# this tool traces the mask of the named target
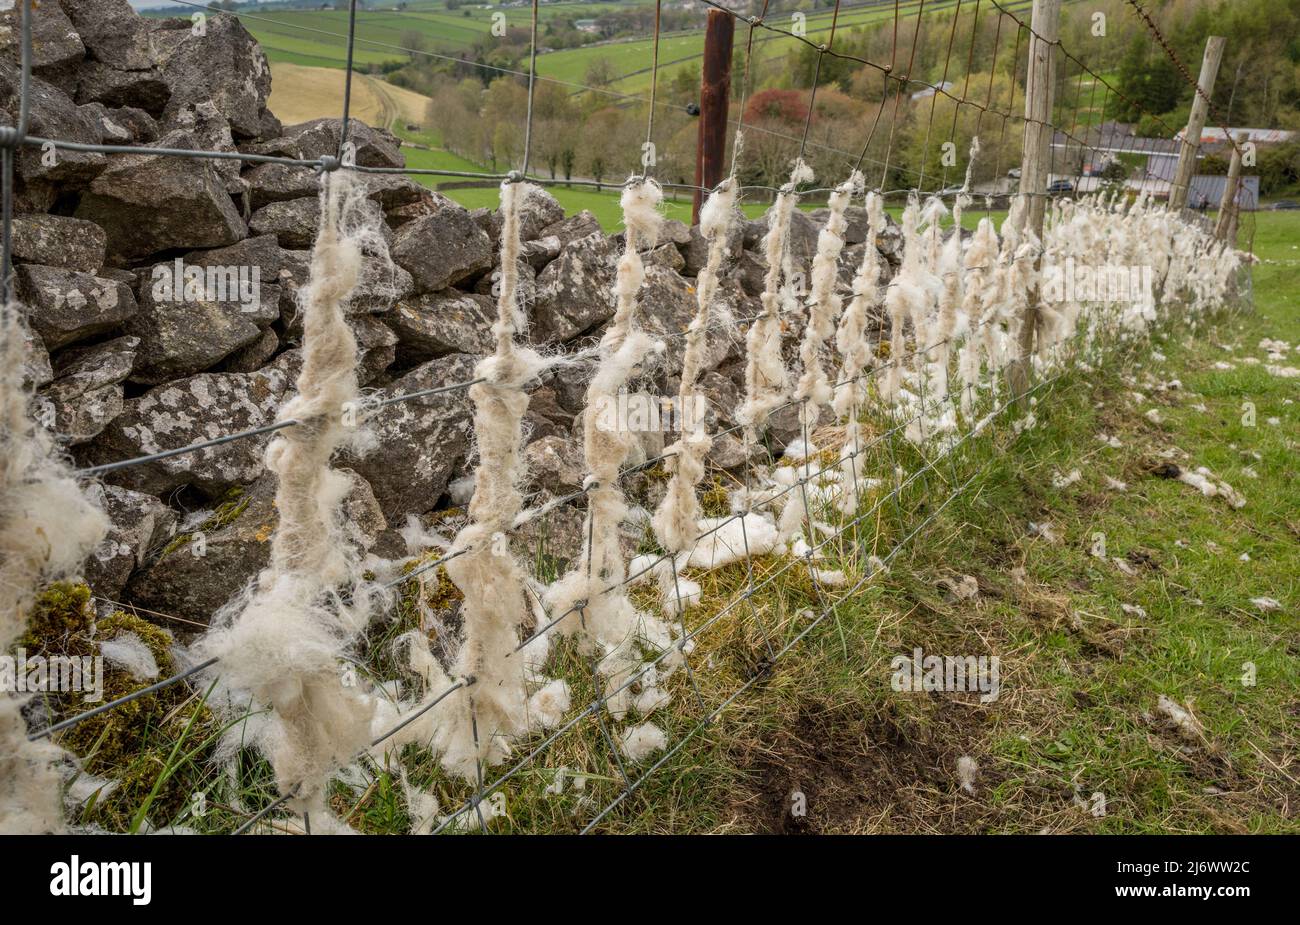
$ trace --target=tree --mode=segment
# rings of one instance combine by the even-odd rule
[[[603,88],[612,83],[616,76],[613,67],[607,58],[602,56],[595,59],[590,63],[585,73],[584,81],[589,87]]]
[[[430,49],[426,34],[418,30],[412,29],[404,31],[401,35],[399,43],[403,48],[407,50],[408,56],[412,62],[418,62],[425,57],[424,53]]]

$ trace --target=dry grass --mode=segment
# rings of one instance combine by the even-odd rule
[[[289,125],[325,117],[337,118],[342,111],[344,88],[344,71],[334,68],[314,67],[277,62],[273,67],[273,79],[269,107],[284,124]],[[351,115],[369,125],[391,127],[395,118],[407,123],[421,124],[425,121],[428,98],[409,90],[360,74],[354,74],[351,108]]]

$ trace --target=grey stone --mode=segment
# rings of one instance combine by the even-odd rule
[[[108,144],[141,144],[153,141],[158,135],[158,126],[156,120],[142,109],[128,106],[120,107],[110,107],[98,102],[81,104],[78,108],[95,120],[99,127],[102,142]]]
[[[245,491],[229,498],[189,532],[177,536],[133,577],[127,588],[127,595],[134,604],[203,623],[210,622],[211,615],[241,591],[269,563],[272,538],[279,520],[275,505],[276,477],[267,473]],[[342,470],[351,482],[351,489],[343,501],[344,521],[357,527],[362,547],[370,545],[388,527],[365,480],[350,470]]]
[[[546,266],[538,276],[536,301],[532,311],[531,339],[538,343],[553,343],[566,342],[612,318],[614,308],[612,293],[616,255],[613,246],[602,233],[593,233],[566,244],[558,257]]]
[[[95,594],[117,600],[133,571],[145,562],[151,550],[167,541],[175,530],[176,518],[174,512],[154,496],[112,485],[90,482],[86,488],[88,495],[100,504],[110,520],[110,528],[106,537],[85,562],[85,579]]]
[[[449,289],[401,301],[383,318],[397,335],[400,354],[411,360],[418,361],[450,353],[490,354],[495,343],[490,329],[496,314],[491,297]]]
[[[259,340],[262,328],[279,318],[279,291],[280,251],[273,237],[259,235],[226,248],[192,253],[175,261],[154,265],[142,281],[140,310],[126,328],[142,340],[133,381],[153,385],[211,368],[232,353]],[[176,289],[176,274],[189,272],[213,270],[213,275],[194,291]],[[235,274],[243,273],[252,291],[245,294]],[[242,298],[248,293],[257,297],[246,304]],[[251,287],[254,269],[258,274],[255,287]]]
[[[525,448],[524,457],[528,473],[528,483],[531,489],[544,489],[556,495],[566,494],[581,488],[585,475],[585,466],[582,451],[577,441],[568,436],[548,435],[533,441]]]
[[[564,209],[552,195],[544,189],[527,183],[519,206],[520,232],[520,241],[530,241],[542,236],[544,229],[564,219],[565,215]]]
[[[91,58],[124,70],[145,70],[154,66],[154,57],[150,42],[149,22],[139,17],[126,0],[57,0],[74,27]],[[44,4],[41,11],[43,15],[50,4]]]
[[[26,388],[38,389],[51,382],[54,376],[49,354],[40,335],[25,325],[23,330],[24,338],[23,384]]]
[[[89,61],[77,70],[76,102],[82,104],[97,103],[110,107],[137,107],[156,118],[164,115],[171,97],[171,88],[158,69],[140,70],[124,70],[99,61]]]
[[[344,307],[345,314],[352,317],[364,314],[380,314],[390,311],[398,301],[408,298],[414,293],[414,283],[409,273],[400,267],[377,256],[366,254],[363,258],[357,285]],[[302,321],[299,301],[301,289],[308,283],[310,268],[310,250],[281,250],[282,262],[279,280],[280,286],[280,311],[287,338],[296,340],[301,337]]]
[[[643,260],[646,265],[654,265],[677,272],[683,271],[685,267],[685,261],[679,249],[673,243],[665,243],[656,247],[643,256]]]
[[[107,239],[103,229],[91,222],[71,217],[39,213],[14,216],[12,228],[12,251],[15,262],[39,264],[95,274],[103,267]]]
[[[347,318],[347,323],[352,330],[358,346],[357,372],[359,385],[368,386],[381,376],[396,359],[398,338],[391,328],[377,317],[362,314]]]
[[[560,238],[555,235],[547,235],[541,238],[524,243],[521,247],[521,257],[535,269],[540,269],[560,254],[561,247]]]
[[[225,188],[221,175],[209,163],[181,158],[146,155],[117,155],[82,197],[75,214],[102,226],[107,234],[108,259],[117,264],[145,258],[160,251],[184,248],[219,247],[237,242],[247,236],[247,229]],[[166,146],[193,147],[194,137],[184,133],[172,133],[162,140]]]
[[[280,346],[280,340],[275,330],[269,327],[262,330],[254,341],[234,351],[224,358],[214,369],[223,372],[251,373],[259,369],[273,356]]]
[[[556,236],[559,240],[561,249],[572,242],[596,233],[603,234],[603,230],[594,215],[589,210],[583,210],[579,212],[548,225],[539,233],[538,237]]]
[[[158,386],[143,395],[126,401],[126,408],[85,451],[85,463],[95,465],[163,451],[271,424],[289,385],[288,373],[274,365],[255,373],[204,373]],[[193,485],[212,498],[235,486],[251,483],[263,472],[263,454],[272,434],[263,434],[108,473],[104,480],[158,496],[185,485]]]
[[[434,292],[456,284],[490,269],[493,264],[492,243],[464,209],[448,206],[433,215],[407,222],[394,233],[391,251],[394,261],[408,271],[415,281],[417,292]]]
[[[517,263],[517,278],[516,297],[520,306],[526,314],[536,299],[536,272],[531,265],[521,258]],[[474,290],[478,294],[490,297],[494,305],[500,291],[501,269],[499,264],[491,272],[479,278],[475,283]]]
[[[249,146],[249,153],[266,154],[299,159],[314,160],[326,155],[337,156],[341,134],[341,118],[323,118],[285,127],[281,136]],[[349,132],[349,141],[356,146],[356,164],[365,167],[401,167],[406,165],[399,150],[400,142],[390,133],[353,120]]]
[[[135,336],[125,336],[89,346],[71,348],[59,353],[54,369],[55,380],[44,393],[54,400],[69,402],[90,391],[122,382],[131,374],[140,342]]]
[[[395,403],[378,409],[365,425],[377,438],[377,448],[362,458],[350,450],[341,455],[343,462],[367,478],[386,517],[397,523],[409,513],[423,513],[435,507],[446,489],[449,478],[468,453],[472,411],[466,388]],[[430,361],[412,370],[374,396],[379,400],[472,380],[476,358],[462,354],[455,354]]]
[[[28,308],[30,324],[41,336],[47,349],[56,350],[66,345],[115,329],[137,312],[136,298],[125,284],[90,274],[62,268],[30,264],[16,266],[17,290],[20,300]]]
[[[80,191],[103,170],[108,162],[104,154],[59,149],[51,160],[41,148],[25,145],[18,150],[15,160],[16,173],[23,184],[15,183],[20,200],[17,211],[47,211],[57,193]],[[96,145],[101,139],[99,126],[94,118],[81,110],[66,93],[41,78],[32,76],[29,93],[28,135]],[[0,57],[0,110],[15,114],[19,109],[20,77],[17,66]],[[24,190],[31,184],[40,189]]]
[[[694,277],[706,265],[708,257],[708,243],[697,226],[690,227],[688,241],[680,247],[685,263],[684,274]],[[735,210],[727,235],[727,254],[723,264],[732,267],[744,248],[744,219],[739,210]]]
[[[255,138],[260,136],[271,86],[271,71],[260,47],[235,16],[208,12],[205,34],[195,35],[188,20],[159,20],[152,36],[160,72],[172,91],[162,118],[171,122],[184,106],[211,102],[229,123],[232,133],[238,138]]]
[[[651,265],[646,268],[646,281],[639,295],[640,316],[643,329],[663,340],[665,350],[652,363],[672,376],[680,370],[685,350],[685,332],[696,312],[697,304],[693,288],[688,281],[672,270],[658,265]],[[716,367],[732,355],[736,345],[737,334],[733,323],[732,302],[720,296],[711,307],[711,314],[704,338],[705,348],[701,369],[706,370]],[[732,295],[720,289],[719,295]]]
[[[35,400],[37,417],[54,433],[58,441],[67,446],[81,445],[95,438],[114,419],[122,412],[124,405],[124,391],[121,384],[115,383],[87,391],[73,399],[64,401],[51,398],[48,393],[39,394]]]
[[[314,195],[298,199],[272,202],[254,212],[249,222],[251,233],[258,235],[274,235],[281,247],[288,249],[310,248],[314,241],[320,220],[320,202]]]
[[[71,20],[57,4],[45,4],[33,11],[31,23],[32,39],[32,73],[56,85],[66,93],[71,93],[75,87],[74,68],[82,62],[86,49]],[[0,52],[13,64],[20,63],[20,5],[14,4],[0,15]]]
[[[200,150],[217,152],[234,153],[238,151],[229,121],[210,100],[182,104],[170,114],[169,125],[193,136]],[[222,179],[228,192],[241,195],[246,188],[241,179],[241,163],[235,160],[223,159],[213,159],[211,163],[212,168]]]

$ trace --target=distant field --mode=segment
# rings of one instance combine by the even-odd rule
[[[456,11],[446,11],[443,0],[414,0],[405,11],[376,10],[358,13],[354,63],[363,66],[402,60],[413,33],[418,33],[425,51],[450,55],[466,49],[490,31],[493,15],[501,12],[512,25],[527,26],[532,12],[527,6],[504,8],[485,5],[466,6]],[[239,17],[273,61],[309,66],[342,68],[346,59],[347,12],[333,10],[246,12]],[[653,38],[647,38],[606,43],[538,54],[538,71],[541,76],[581,85],[592,62],[607,58],[618,76],[609,88],[622,93],[640,94],[650,88]],[[670,80],[680,69],[697,67],[703,46],[703,29],[660,37],[660,80]],[[895,14],[894,0],[870,0],[842,10],[836,23],[837,35],[853,27],[890,20]],[[609,10],[635,6],[626,2],[552,3],[539,8],[542,22],[556,17],[591,18]],[[785,54],[797,40],[759,30],[754,41],[764,54]],[[820,40],[829,37],[832,15],[830,9],[806,14],[807,37]],[[925,12],[951,11],[959,0],[927,0]],[[902,16],[914,16],[922,0],[902,0],[898,9]],[[1003,5],[1009,12],[1025,12],[1031,0],[1011,0]],[[793,21],[783,14],[771,24],[789,30]],[[737,28],[737,42],[743,42],[744,25]]]
[[[601,57],[609,58],[616,72],[625,75],[610,84],[610,89],[625,93],[639,93],[649,89],[652,75],[653,37],[647,39],[564,50],[538,56],[538,73],[543,76],[581,84],[590,65]],[[686,35],[660,37],[660,81],[667,81],[684,68],[696,69],[703,52],[704,33],[702,29]],[[893,19],[895,12],[894,0],[875,0],[867,4],[855,4],[856,8],[842,9],[836,21],[836,35],[842,35],[851,28]],[[765,56],[783,55],[798,46],[798,39],[760,30],[755,32],[755,44]],[[820,42],[828,38],[832,22],[832,10],[805,13],[806,36]],[[958,0],[929,0],[923,6],[927,13],[953,10]],[[770,16],[770,24],[776,28],[789,31],[792,25],[791,13]],[[898,7],[900,16],[914,16],[920,7],[920,0],[903,0]],[[1013,0],[1003,6],[1010,11],[1030,8],[1028,0]],[[737,25],[736,41],[739,46],[745,41],[746,26]]]
[[[424,50],[450,55],[469,48],[475,41],[489,34],[494,14],[503,13],[512,26],[528,26],[532,14],[528,7],[501,8],[484,5],[468,5],[457,11],[447,11],[442,0],[414,1],[404,11],[378,10],[358,13],[354,62],[360,65],[380,64],[403,59],[410,34],[419,33]],[[342,68],[346,59],[348,12],[339,10],[243,12],[239,18],[262,46],[271,62]],[[591,18],[609,10],[628,7],[625,2],[551,3],[540,8],[541,22],[558,17]]]
[[[327,116],[337,117],[341,114],[344,80],[344,71],[337,69],[307,66],[279,60],[272,65],[272,88],[269,107],[284,124],[293,124]],[[397,118],[410,122],[422,122],[426,116],[427,97],[364,75],[354,75],[351,111],[354,116],[369,125],[388,126]]]

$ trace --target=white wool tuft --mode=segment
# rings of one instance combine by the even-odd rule
[[[647,722],[624,730],[620,738],[620,749],[626,758],[633,762],[640,762],[655,752],[664,749],[667,743],[665,733],[653,723]]]
[[[383,247],[379,231],[360,220],[365,191],[346,174],[334,173],[324,178],[320,226],[311,261],[311,276],[304,295],[304,359],[296,396],[279,410],[281,419],[296,419],[301,425],[281,431],[266,450],[267,467],[279,478],[275,501],[279,514],[270,560],[232,624],[227,621],[242,602],[232,602],[197,646],[200,657],[220,656],[218,692],[213,699],[238,716],[252,708],[272,711],[255,722],[234,726],[227,738],[256,746],[270,759],[282,794],[295,794],[290,806],[311,814],[322,832],[339,826],[325,807],[325,788],[331,775],[367,745],[375,698],[358,683],[345,683],[344,663],[369,619],[376,602],[374,588],[361,579],[361,550],[354,528],[344,523],[341,504],[351,485],[347,475],[329,466],[334,451],[358,437],[345,423],[340,409],[357,400],[356,342],[344,318],[344,306],[357,281],[363,247]],[[338,589],[351,586],[353,595],[345,602]]]
[[[777,550],[781,541],[777,525],[761,514],[751,512],[738,517],[733,515],[725,518],[703,518],[699,523],[701,533],[706,533],[691,550],[686,563],[689,568],[716,569],[746,558],[746,552],[751,557],[768,554]]]
[[[1065,474],[1058,472],[1053,475],[1052,482],[1053,487],[1059,489],[1064,489],[1078,482],[1083,478],[1080,470],[1076,468]]]
[[[125,631],[112,639],[101,642],[99,647],[100,653],[105,661],[128,672],[133,678],[147,680],[158,680],[159,668],[153,654],[137,634]]]
[[[629,512],[619,480],[620,469],[638,444],[636,433],[605,425],[600,411],[614,402],[655,344],[637,325],[637,299],[645,274],[638,248],[657,239],[661,190],[652,180],[631,184],[624,193],[625,248],[616,272],[616,311],[598,346],[602,358],[587,389],[583,423],[588,509],[583,552],[570,571],[545,591],[546,605],[557,620],[556,633],[578,636],[584,652],[599,654],[597,666],[611,694],[605,704],[616,718],[626,713],[633,696],[624,683],[639,667],[641,643],[663,650],[672,641],[669,629],[657,618],[641,612],[629,597],[624,582],[628,572],[619,541],[619,529]]]
[[[470,388],[479,459],[469,511],[470,523],[457,534],[444,569],[463,595],[464,638],[451,669],[457,677],[475,680],[462,697],[452,697],[440,703],[433,745],[449,772],[474,779],[484,767],[498,764],[511,754],[511,741],[544,723],[566,705],[567,688],[545,687],[531,705],[526,684],[539,675],[550,644],[545,637],[535,638],[524,656],[511,658],[519,643],[519,626],[537,626],[525,570],[510,550],[509,536],[523,506],[523,421],[530,400],[525,389],[548,364],[534,351],[516,344],[515,337],[523,328],[523,313],[518,301],[517,259],[520,247],[520,200],[535,194],[529,185],[505,181],[500,188],[502,284],[498,292],[494,353],[480,362],[474,372],[483,380]],[[644,233],[658,233],[653,219],[642,214],[647,207],[654,212],[654,195],[629,188],[623,196],[628,209],[629,241]],[[426,665],[435,684],[427,685],[427,698],[438,697],[447,685],[438,668]]]
[[[957,775],[959,784],[962,790],[973,795],[975,791],[975,779],[979,770],[979,765],[971,756],[963,755],[957,760]]]
[[[834,334],[843,302],[836,292],[839,257],[844,247],[847,224],[844,214],[851,199],[861,188],[864,181],[861,172],[855,171],[831,193],[828,200],[829,215],[819,235],[813,262],[808,317],[799,351],[803,370],[793,396],[801,402],[801,423],[809,433],[817,424],[820,407],[829,403],[833,396],[833,391],[822,361],[821,353],[823,346]]]
[[[1201,723],[1189,709],[1161,693],[1158,700],[1157,708],[1184,737],[1193,740],[1200,740],[1203,736],[1203,728]]]
[[[7,652],[25,631],[28,613],[36,595],[47,582],[73,575],[107,532],[108,522],[103,512],[83,494],[66,464],[56,455],[50,434],[28,417],[28,397],[23,381],[27,337],[16,305],[0,304],[0,652]],[[60,832],[65,828],[60,795],[60,775],[57,765],[65,753],[46,739],[29,743],[22,709],[28,698],[0,691],[0,833],[17,834]]]
[[[535,715],[537,728],[550,729],[558,726],[571,706],[571,695],[569,685],[565,681],[557,679],[549,682],[531,696],[529,703],[530,711]]]
[[[685,410],[702,404],[697,384],[703,365],[711,306],[717,292],[718,276],[725,253],[727,236],[735,207],[738,183],[730,177],[711,194],[701,211],[701,229],[709,246],[706,264],[698,273],[696,283],[697,309],[687,331],[677,406]],[[701,511],[696,489],[705,472],[705,459],[712,444],[703,420],[689,421],[690,429],[683,429],[680,439],[665,449],[665,467],[671,475],[667,489],[652,521],[655,534],[666,551],[676,556],[695,541]],[[688,595],[683,594],[675,606],[684,608]]]
[[[791,217],[798,200],[796,185],[813,179],[812,170],[800,159],[794,167],[789,182],[783,185],[766,217],[768,230],[763,242],[767,268],[761,297],[761,311],[750,327],[746,340],[745,401],[737,415],[739,421],[746,426],[747,442],[751,442],[772,411],[785,403],[789,386],[789,375],[781,355],[782,314],[791,312],[796,304],[788,244]]]

